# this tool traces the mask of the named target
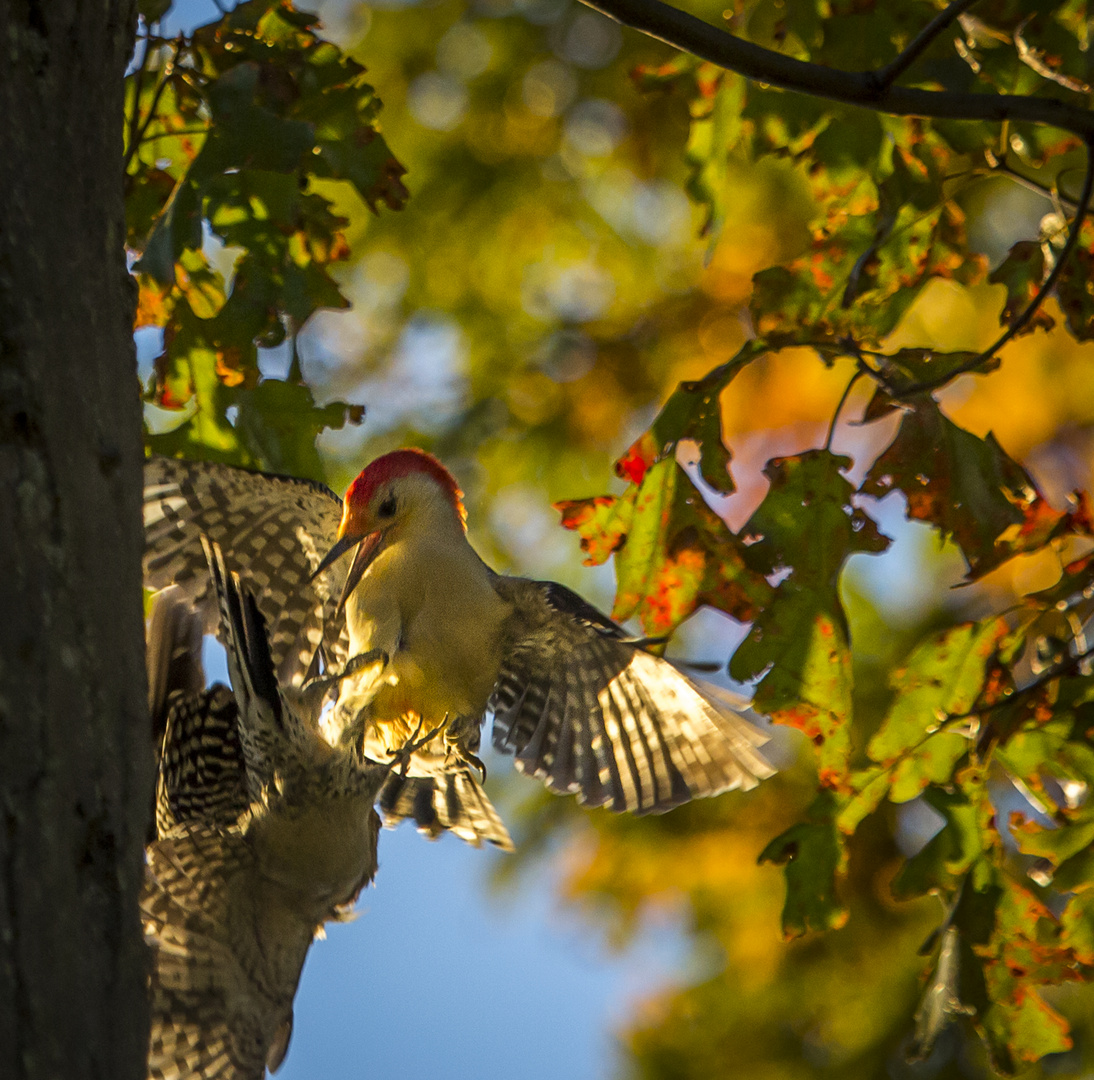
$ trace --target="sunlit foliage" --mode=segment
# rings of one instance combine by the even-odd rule
[[[144,376],[150,446],[344,481],[366,455],[411,439],[444,455],[468,487],[479,540],[498,562],[598,589],[548,512],[553,498],[591,566],[615,561],[614,614],[655,636],[672,632],[705,604],[740,624],[728,674],[754,687],[758,706],[784,727],[773,750],[785,771],[754,793],[686,807],[660,820],[622,820],[540,798],[523,808],[525,859],[558,830],[572,833],[567,890],[615,938],[660,909],[689,926],[701,975],[642,1007],[625,1038],[639,1076],[968,1076],[1029,1066],[1073,1070],[1094,1056],[1085,982],[1094,963],[1091,653],[1086,637],[1094,575],[1090,486],[1094,228],[1081,222],[1092,176],[1081,137],[1036,119],[923,119],[788,92],[689,57],[566,0],[495,0],[327,10],[337,47],[307,17],[274,0],[252,0],[190,36],[160,37],[163,4],[147,3],[127,122],[130,241],[141,291],[138,327],[159,328]],[[1088,101],[1089,28],[1084,4],[981,0],[910,53],[908,47],[945,5],[922,1],[739,0],[689,10],[775,53],[954,97],[1011,94],[1081,112]],[[729,637],[706,641],[684,626],[679,638],[701,660]]]

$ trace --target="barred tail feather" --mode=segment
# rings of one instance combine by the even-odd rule
[[[485,840],[506,851],[512,851],[514,846],[506,827],[482,786],[468,768],[440,775],[423,777],[405,776],[395,772],[389,775],[381,790],[378,801],[386,827],[392,828],[405,819],[412,818],[420,831],[435,839],[446,830],[477,847]]]
[[[198,694],[205,687],[205,680],[201,662],[202,620],[180,589],[171,586],[156,593],[149,618],[146,639],[146,665],[148,677],[149,710],[153,721],[153,736],[157,755],[162,744],[170,702],[173,696]]]

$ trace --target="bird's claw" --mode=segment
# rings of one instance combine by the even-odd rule
[[[435,736],[436,732],[431,730],[421,735],[425,720],[421,717],[412,735],[397,749],[387,749],[392,758],[391,765],[400,765],[400,775],[405,778],[412,756],[431,742]]]
[[[487,777],[487,770],[485,764],[479,757],[472,753],[465,752],[460,755],[463,761],[477,769],[481,775],[481,783],[485,784]]]
[[[331,673],[321,677],[333,684],[356,674],[364,668],[375,665],[382,669],[388,666],[390,657],[384,650],[376,648],[364,653],[358,654],[349,659],[340,671]]]
[[[379,648],[351,657],[340,670],[329,671],[306,681],[301,688],[301,694],[310,701],[320,698],[346,678],[353,676],[366,667],[376,665],[381,670],[389,664],[389,655]]]
[[[467,725],[458,718],[451,724],[446,724],[444,732],[444,739],[447,752],[463,764],[475,768],[480,774],[482,784],[486,781],[487,772],[486,767],[482,760],[464,745],[464,736],[467,732]]]

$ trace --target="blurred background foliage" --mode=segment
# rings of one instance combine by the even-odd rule
[[[226,198],[221,221],[193,217],[157,266],[148,229],[178,211],[177,179],[202,158],[201,124],[202,110],[148,125],[131,159],[132,248],[143,253],[138,341],[150,447],[323,478],[339,491],[370,456],[409,443],[440,454],[466,487],[474,542],[498,569],[554,577],[610,608],[612,575],[580,564],[577,538],[559,528],[551,501],[623,491],[610,466],[647,428],[680,380],[700,378],[730,357],[756,332],[753,275],[818,252],[817,236],[875,230],[881,178],[869,168],[885,158],[914,125],[764,90],[752,91],[570,0],[486,0],[370,5],[314,0],[329,38],[365,68],[322,83],[339,118],[352,97],[355,131],[377,127],[405,177],[376,155],[367,178],[336,163],[309,169],[306,191],[331,203],[296,205],[262,243],[268,265],[304,269],[295,309],[257,301],[258,318],[235,323],[229,304],[251,282]],[[694,945],[692,968],[637,1009],[621,1032],[624,1073],[653,1080],[718,1077],[972,1077],[991,1074],[987,1052],[958,1016],[922,1062],[906,1061],[931,964],[922,954],[947,911],[935,896],[895,901],[892,880],[945,820],[924,798],[882,804],[853,834],[831,931],[783,941],[784,874],[756,860],[771,839],[805,818],[817,792],[816,768],[806,738],[780,727],[772,751],[781,773],[754,792],[688,805],[662,818],[633,820],[585,810],[504,779],[499,797],[522,850],[501,878],[541,858],[559,859],[562,895],[611,941],[621,942],[653,916],[684,926]],[[1001,140],[996,128],[952,123],[930,133],[931,168],[959,171],[933,242],[950,246],[853,328],[889,354],[901,347],[977,351],[997,337],[1008,287],[987,279],[1020,241],[1051,252],[1083,172],[1076,139],[1015,129],[1003,136],[1002,157],[1019,175],[978,165],[973,143]],[[892,676],[927,633],[1007,608],[1018,597],[1054,585],[1067,552],[1043,547],[964,586],[961,553],[925,523],[905,521],[901,494],[861,501],[896,542],[884,555],[852,554],[838,584],[853,643],[855,760],[893,703]],[[956,379],[936,394],[950,419],[1024,463],[1054,506],[1092,481],[1094,388],[1081,317],[1047,301],[1045,326],[1007,345],[998,371]],[[768,492],[767,461],[821,446],[855,361],[788,347],[750,363],[721,394],[721,428],[737,489],[718,510],[737,531]],[[725,14],[734,30],[762,44],[850,69],[878,66],[936,5],[737,0]],[[1015,92],[1033,92],[1036,70],[1016,64],[984,22],[928,52],[928,78],[963,89],[986,71]],[[1075,1048],[1047,1056],[1031,1075],[1077,1074],[1094,1066],[1094,999],[1085,985],[1067,981],[1042,992],[1072,1024]],[[853,388],[832,441],[857,484],[897,430],[896,414],[858,427],[872,390],[864,379]],[[708,610],[684,625],[669,654],[724,665],[746,628]],[[151,74],[133,92],[149,108],[160,82],[184,97],[163,66],[182,59],[164,4],[147,4]],[[1044,37],[1085,78],[1082,4],[1065,3]],[[999,770],[986,778],[998,813],[1021,806],[1021,791]],[[1040,5],[985,3],[986,16],[1012,28]],[[248,157],[194,173],[195,186],[263,165]],[[203,68],[217,78],[235,62],[210,38]],[[297,50],[311,31],[288,22],[278,40]],[[722,20],[724,2],[687,5],[713,24]],[[292,247],[308,220],[326,240]],[[159,203],[138,205],[156,182]],[[1026,1045],[1052,1045],[1041,1030]],[[220,315],[223,341],[207,326]]]

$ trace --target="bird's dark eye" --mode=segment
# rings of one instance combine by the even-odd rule
[[[381,517],[392,517],[395,513],[397,504],[394,494],[389,494],[386,499],[382,502],[378,508],[378,515]]]

